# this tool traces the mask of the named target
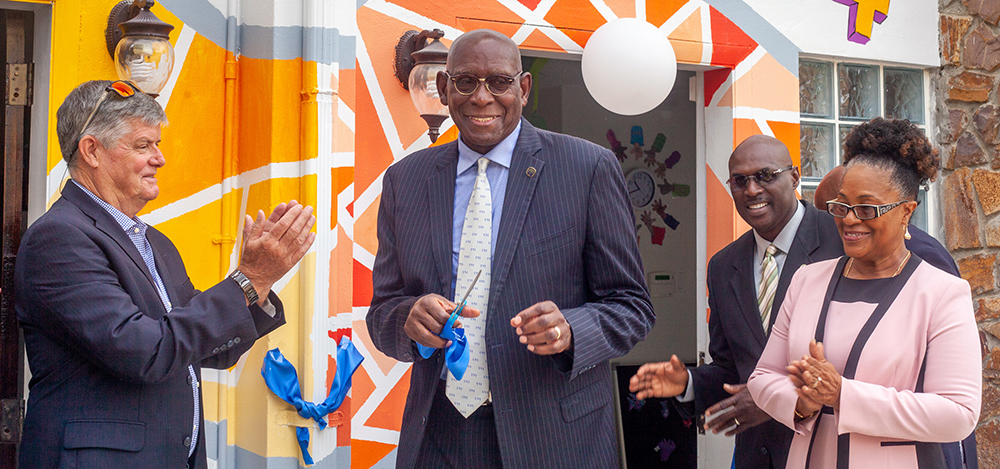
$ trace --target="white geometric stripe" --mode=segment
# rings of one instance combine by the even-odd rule
[[[468,367],[461,381],[455,379],[451,373],[447,374],[446,394],[459,412],[467,418],[485,402],[489,391],[489,376],[487,367],[485,341],[486,312],[488,303],[491,271],[492,197],[486,171],[489,161],[486,157],[478,159],[478,174],[466,213],[462,230],[455,293],[455,301],[459,303],[476,276],[480,275],[466,303],[467,307],[473,307],[480,311],[480,316],[475,318],[462,318],[470,354]]]

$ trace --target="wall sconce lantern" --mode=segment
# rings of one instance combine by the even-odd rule
[[[174,27],[156,17],[149,9],[155,4],[154,0],[123,0],[112,8],[105,33],[108,51],[114,59],[119,79],[132,81],[143,91],[155,97],[164,87],[171,73],[174,63],[174,51],[169,39],[169,33]]]
[[[428,135],[432,143],[438,138],[440,125],[449,115],[447,107],[441,103],[436,83],[437,73],[445,70],[448,48],[439,40],[445,35],[442,30],[436,29],[432,31],[426,30],[419,32],[412,30],[406,32],[399,40],[395,49],[394,72],[403,88],[409,90],[411,99],[421,116],[428,124]]]

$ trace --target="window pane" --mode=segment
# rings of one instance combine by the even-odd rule
[[[813,62],[804,60],[799,63],[800,109],[801,114],[813,117],[832,117],[832,64],[823,62]]]
[[[911,215],[910,223],[925,231],[928,229],[927,222],[927,210],[926,191],[921,188],[918,192],[917,200],[919,203],[912,216]]]
[[[842,160],[844,149],[844,143],[847,136],[850,132],[856,125],[847,125],[841,124],[839,127],[839,147],[840,152],[838,155],[838,161]]]
[[[924,123],[923,100],[923,74],[922,70],[884,68],[885,99],[885,113],[887,118],[907,119],[914,123],[920,124]]]
[[[800,176],[822,178],[833,166],[833,157],[834,143],[833,124],[803,123],[800,126],[801,175]]]
[[[841,118],[869,120],[879,114],[879,97],[880,93],[878,87],[878,67],[849,64],[838,64],[839,113]]]
[[[801,199],[806,202],[810,205],[814,205],[814,201],[816,188],[812,187],[807,188],[802,186],[801,191]]]

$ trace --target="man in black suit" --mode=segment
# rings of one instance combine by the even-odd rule
[[[745,385],[762,352],[792,276],[798,266],[843,255],[843,247],[833,218],[796,198],[799,175],[784,144],[772,137],[758,135],[747,138],[732,153],[729,163],[729,184],[737,211],[752,229],[714,255],[709,263],[707,272],[711,363],[688,370],[674,355],[669,362],[644,364],[630,381],[630,389],[638,398],[678,396],[682,413],[713,415],[726,410],[706,423],[706,428],[715,432],[726,431],[727,436],[736,435],[735,467],[751,469],[785,467],[792,431],[774,420],[755,405]]]
[[[452,43],[445,72],[438,73],[437,87],[459,131],[459,140],[416,152],[386,169],[378,218],[378,250],[373,270],[374,294],[366,320],[375,347],[390,357],[413,364],[396,461],[398,468],[604,468],[617,466],[618,454],[613,420],[614,402],[608,359],[626,354],[652,327],[654,319],[640,261],[633,218],[619,164],[611,151],[580,139],[535,128],[520,116],[531,87],[531,75],[523,71],[517,44],[496,31],[478,30],[465,33]],[[464,377],[444,372],[445,356],[439,349],[427,356],[418,353],[416,344],[437,349],[447,346],[439,335],[470,284],[472,293],[461,318],[471,354]]]
[[[156,101],[127,82],[91,81],[76,87],[57,111],[58,138],[70,175],[59,200],[24,233],[15,270],[15,306],[32,375],[19,462],[21,468],[74,468],[207,467],[200,381],[201,366],[223,369],[232,366],[256,339],[285,323],[282,305],[270,288],[301,259],[313,242],[311,208],[281,203],[266,221],[261,210],[255,221],[247,215],[240,263],[230,276],[204,292],[195,291],[177,250],[167,237],[135,216],[145,204],[159,195],[156,173],[166,162],[159,148],[161,127],[167,117]]]

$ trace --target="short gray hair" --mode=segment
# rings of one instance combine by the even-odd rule
[[[81,128],[108,87],[113,82],[106,80],[94,80],[80,84],[67,96],[57,111],[57,131],[62,157],[71,166],[81,138],[86,135],[92,135],[105,147],[114,146],[131,128],[133,121],[138,120],[149,126],[165,125],[169,122],[164,111],[154,98],[141,92],[129,98],[122,98],[113,92],[105,99],[85,130]]]

